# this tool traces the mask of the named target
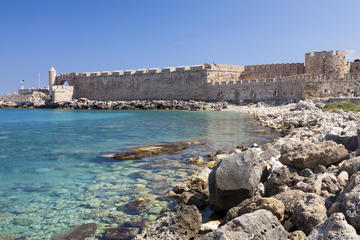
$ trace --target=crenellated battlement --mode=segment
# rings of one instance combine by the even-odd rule
[[[122,76],[141,75],[165,73],[181,72],[190,71],[199,71],[205,69],[205,65],[195,65],[191,66],[187,66],[171,67],[166,67],[161,69],[159,68],[142,69],[132,70],[126,70],[112,71],[96,72],[74,73],[61,73],[56,75],[57,78],[65,78],[77,76],[84,77],[96,77],[100,76],[104,77],[113,76]]]

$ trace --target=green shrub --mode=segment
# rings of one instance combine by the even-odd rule
[[[338,102],[324,104],[326,105],[321,109],[324,111],[335,111],[339,109],[343,109],[346,112],[350,111],[355,112],[360,112],[360,101],[355,103],[354,103],[350,101],[344,101],[342,102]]]

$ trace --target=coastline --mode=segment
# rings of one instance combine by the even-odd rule
[[[344,236],[350,239],[359,239],[356,233],[359,227],[356,223],[360,217],[359,210],[350,216],[346,210],[351,207],[358,207],[358,203],[348,195],[360,194],[357,187],[360,162],[356,157],[358,153],[358,121],[360,114],[338,110],[334,112],[322,112],[322,101],[312,101],[308,100],[285,105],[273,106],[260,103],[241,106],[229,105],[225,103],[208,103],[192,101],[134,101],[124,102],[135,109],[149,110],[153,109],[205,111],[219,111],[250,114],[261,125],[270,128],[282,136],[262,146],[240,146],[228,152],[219,151],[209,154],[207,159],[194,159],[194,162],[199,161],[199,169],[183,183],[177,186],[164,197],[174,197],[178,199],[178,205],[171,210],[167,209],[161,213],[155,224],[146,227],[141,234],[135,236],[143,226],[132,226],[119,228],[105,233],[103,239],[116,239],[111,237],[120,237],[119,239],[177,239],[213,239],[217,236],[232,234],[238,237],[248,231],[245,227],[253,227],[255,232],[263,228],[270,232],[263,234],[263,239],[316,239],[326,236]],[[219,195],[227,191],[211,178],[226,161],[238,161],[239,158],[255,162],[262,172],[244,166],[249,173],[248,178],[258,177],[251,191],[246,189],[247,198],[236,199],[240,195],[226,195],[237,203],[228,208]],[[96,102],[93,106],[100,104],[98,109],[112,110],[123,100],[118,102]],[[74,103],[65,103],[58,109],[79,109],[81,101],[74,101]],[[234,221],[243,221],[250,219],[244,228],[235,230]],[[229,184],[234,184],[226,174],[221,179]],[[268,224],[276,224],[275,230],[267,229]],[[334,225],[329,227],[329,221],[341,226],[340,230]],[[255,222],[261,222],[262,216],[266,216],[266,221],[259,225]],[[303,159],[302,165],[293,160],[297,158]],[[248,184],[246,178],[240,176],[240,180]],[[145,108],[149,104],[154,104],[155,108]],[[76,231],[84,227],[94,227],[81,225]],[[245,194],[244,189],[240,189],[240,193]],[[324,236],[325,227],[328,234]]]
[[[178,204],[174,209],[163,212],[155,224],[147,227],[136,239],[218,239],[236,239],[236,237],[250,237],[245,233],[251,228],[254,235],[258,234],[264,239],[317,239],[337,236],[349,239],[359,239],[357,232],[360,228],[357,222],[360,217],[360,213],[357,209],[349,212],[348,208],[358,209],[359,205],[351,196],[360,194],[356,184],[359,178],[360,164],[357,138],[359,114],[339,110],[335,112],[322,112],[322,101],[308,101],[279,106],[268,106],[261,104],[242,106],[229,105],[224,111],[237,112],[251,114],[260,124],[282,134],[279,138],[262,146],[254,146],[248,149],[240,146],[229,153],[219,151],[209,156],[204,167],[194,174],[185,182],[174,188],[169,195],[178,198]],[[219,193],[227,192],[221,184],[216,182],[221,174],[219,169],[226,168],[226,162],[236,161],[240,156],[252,161],[255,155],[262,165],[263,173],[266,172],[266,177],[261,176],[252,192],[244,199],[238,199],[234,205],[221,208],[227,203]],[[210,218],[204,221],[204,217],[199,209],[205,214],[210,207],[218,211],[214,220]],[[233,180],[234,176],[227,176],[228,172],[222,176],[222,181],[228,184],[234,184]],[[261,229],[268,228],[267,224],[276,224],[275,228],[263,233]],[[239,198],[239,194],[231,195],[232,190],[226,194],[226,198]],[[239,221],[246,221],[246,226],[237,227]],[[237,180],[248,182],[241,175]],[[249,169],[249,173],[257,174]],[[257,222],[263,222],[260,226]],[[266,214],[267,220],[263,219]]]
[[[33,109],[53,109],[76,110],[175,110],[198,111],[220,111],[228,106],[227,102],[209,102],[189,100],[190,101],[174,100],[147,100],[125,101],[94,101],[83,98],[64,102],[55,103],[51,103],[47,101],[5,101],[0,99],[0,109],[14,109],[18,108]]]

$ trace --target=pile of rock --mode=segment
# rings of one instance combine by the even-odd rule
[[[95,101],[89,100],[85,98],[80,98],[72,101],[66,102],[53,103],[49,102],[41,101],[8,101],[0,100],[0,108],[29,108],[27,107],[36,108],[46,108],[69,109],[84,109],[119,110],[177,110],[200,111],[219,111],[227,107],[227,102],[211,102],[195,101],[191,100],[189,101],[167,100],[146,100],[124,101]]]
[[[25,108],[40,107],[45,105],[45,103],[49,98],[48,94],[45,93],[47,92],[37,91],[28,91],[30,92],[25,92],[21,94],[15,93],[7,95],[1,96],[0,99],[0,108]]]
[[[182,205],[186,204],[193,209],[191,214],[184,210],[185,216],[176,209],[162,217],[156,224],[146,229],[137,239],[301,239],[359,239],[360,225],[360,157],[358,157],[357,122],[359,114],[339,112],[325,113],[320,110],[321,104],[308,101],[280,107],[267,107],[250,109],[254,115],[263,124],[278,130],[287,135],[261,147],[237,150],[218,159],[214,157],[210,160],[217,162],[212,170],[206,168],[180,187],[174,189],[173,195],[178,197]],[[218,223],[202,221],[198,216],[198,209],[202,210],[208,206],[223,216]],[[173,227],[180,216],[191,221],[193,227],[183,224],[181,231]]]

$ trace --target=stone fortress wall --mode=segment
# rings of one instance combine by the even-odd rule
[[[305,63],[297,63],[254,65],[244,66],[221,64],[207,64],[192,66],[172,67],[160,69],[148,69],[106,72],[80,73],[64,73],[56,75],[51,84],[57,86],[68,82],[73,89],[67,89],[73,92],[73,98],[87,98],[93,100],[191,100],[217,101],[221,100],[232,101],[278,101],[297,100],[312,97],[336,96],[353,91],[360,92],[359,84],[360,80],[360,62],[350,63],[346,60],[346,51],[325,51],[305,54]],[[68,92],[66,96],[71,96]]]

